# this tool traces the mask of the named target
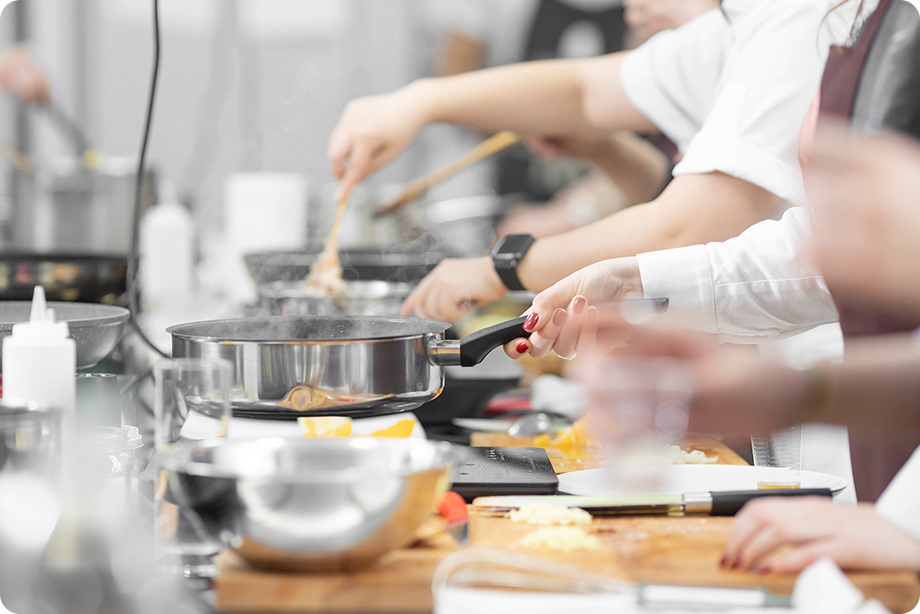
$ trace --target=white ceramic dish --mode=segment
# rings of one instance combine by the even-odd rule
[[[695,492],[747,490],[756,490],[758,480],[769,479],[773,474],[780,480],[787,470],[727,465],[672,465],[666,467],[664,480],[658,488],[637,490],[620,487],[612,483],[606,468],[583,470],[559,475],[559,493],[583,496],[614,496],[655,494],[672,495]],[[836,495],[848,485],[844,479],[829,474],[810,471],[800,471],[800,483],[802,488],[829,488]]]

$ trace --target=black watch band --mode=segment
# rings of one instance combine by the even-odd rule
[[[498,242],[491,252],[493,267],[506,288],[513,291],[522,291],[526,290],[519,280],[516,270],[520,261],[526,254],[535,241],[534,236],[527,234],[517,234],[513,235],[507,235]]]

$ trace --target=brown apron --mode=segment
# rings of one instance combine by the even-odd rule
[[[881,0],[877,9],[866,23],[856,43],[850,47],[832,46],[822,80],[819,116],[844,118],[857,127],[870,130],[887,129],[920,136],[920,19],[915,8],[902,0]],[[917,442],[895,441],[870,441],[860,437],[860,433],[851,431],[850,442],[856,491],[861,501],[875,501],[912,452]],[[920,327],[920,321],[881,311],[869,296],[864,303],[853,297],[839,297],[831,285],[845,339],[862,335],[901,332]]]

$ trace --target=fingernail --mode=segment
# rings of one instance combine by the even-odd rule
[[[768,565],[762,565],[755,570],[759,574],[769,574],[773,572],[773,570],[772,566]]]
[[[587,304],[587,300],[583,297],[579,296],[574,299],[573,304],[573,312],[576,314],[581,314],[584,310]]]
[[[741,562],[740,558],[737,558],[733,559],[730,565],[730,569],[736,569],[740,568]]]
[[[526,342],[522,341],[516,347],[517,352],[520,354],[524,354],[529,350],[529,346]]]
[[[557,310],[553,317],[552,321],[554,325],[558,326],[562,325],[565,319],[565,311],[561,310]]]
[[[536,325],[539,319],[539,315],[536,313],[530,313],[524,321],[523,328],[528,331],[532,331]]]
[[[720,561],[719,566],[721,567],[725,567],[727,563],[727,557],[725,556],[723,556]]]

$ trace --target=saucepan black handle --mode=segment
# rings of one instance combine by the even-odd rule
[[[491,351],[517,338],[530,338],[530,332],[525,331],[523,326],[526,317],[520,317],[474,332],[460,340],[460,366],[473,366],[481,363]]]
[[[753,491],[715,491],[711,493],[712,503],[711,516],[734,516],[749,500],[766,497],[789,497],[812,496],[832,497],[832,491],[827,488],[790,489],[772,489]]]

